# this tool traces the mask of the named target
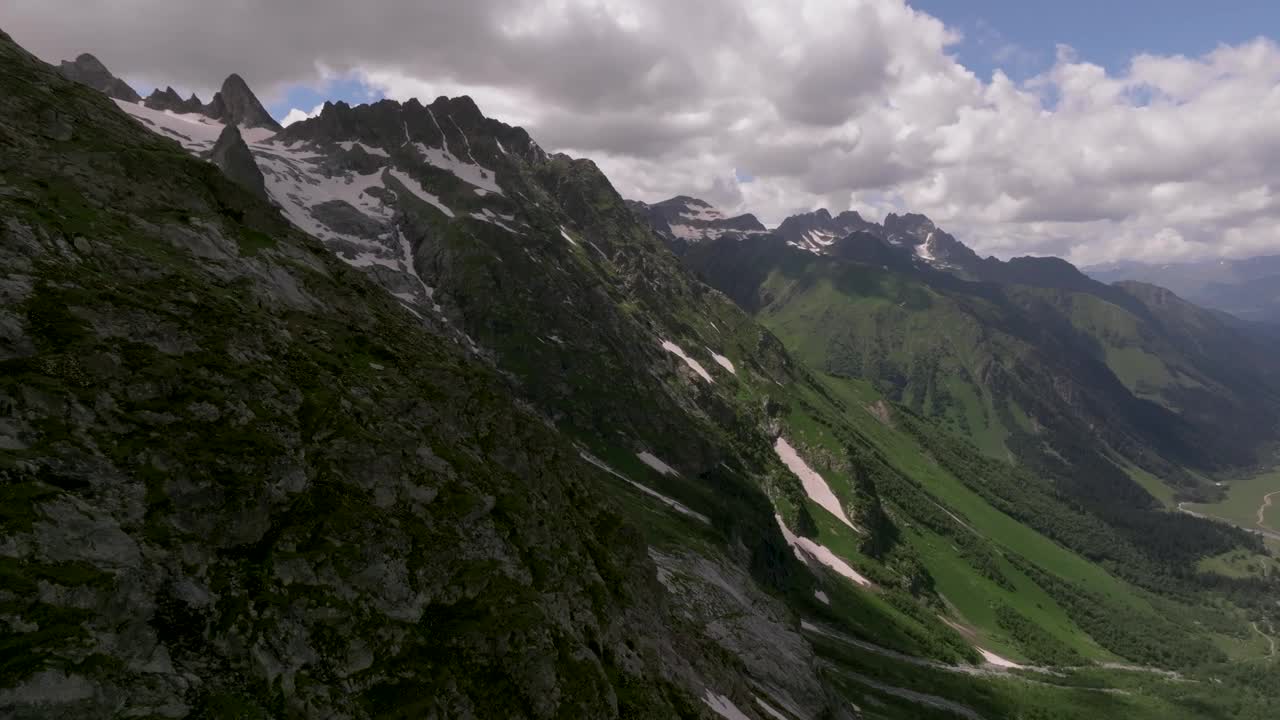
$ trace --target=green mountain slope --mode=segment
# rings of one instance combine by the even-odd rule
[[[685,257],[710,281],[750,309],[808,364],[840,377],[868,379],[891,398],[968,436],[991,456],[1018,461],[1034,473],[1055,479],[1060,489],[1158,556],[1172,550],[1171,566],[1184,568],[1191,555],[1217,552],[1227,540],[1212,527],[1153,510],[1157,503],[1131,475],[1144,471],[1171,483],[1186,498],[1206,497],[1214,488],[1202,475],[1254,462],[1275,426],[1275,386],[1262,356],[1244,339],[1203,313],[1194,324],[1171,317],[1167,306],[1147,305],[1141,297],[1078,277],[1076,284],[1042,273],[1020,273],[1028,284],[969,282],[938,271],[886,267],[797,251],[769,237],[704,243]],[[1163,547],[1166,537],[1188,538],[1186,548]]]

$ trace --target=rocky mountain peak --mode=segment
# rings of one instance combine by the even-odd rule
[[[879,227],[864,220],[856,211],[844,211],[833,217],[827,208],[820,208],[811,212],[794,215],[787,218],[777,228],[776,233],[789,244],[816,253],[820,253],[837,241],[857,231],[867,231]]]
[[[471,98],[463,96],[456,98],[440,97],[427,106],[415,98],[402,102],[387,100],[354,106],[341,102],[326,102],[318,115],[292,124],[280,134],[283,140],[325,144],[331,143],[360,142],[372,147],[389,149],[411,144],[421,145],[420,150],[437,152],[442,162],[452,161],[495,167],[509,161],[508,155],[530,161],[541,159],[545,155],[522,128],[510,126],[484,116]]]
[[[93,88],[113,98],[129,102],[140,102],[141,98],[128,84],[113,75],[101,61],[91,54],[82,52],[74,61],[63,61],[57,69],[66,78]]]
[[[89,72],[107,73],[108,71],[105,65],[90,53],[81,53],[73,63],[62,62],[73,65],[79,69]]]
[[[243,139],[236,124],[230,122],[224,126],[210,154],[210,160],[221,168],[228,177],[264,200],[269,199],[265,186],[265,180],[249,148]]]
[[[224,123],[277,130],[284,129],[266,110],[241,76],[232,72],[225,80],[220,90],[205,109],[205,114]]]
[[[156,110],[172,112],[182,114],[203,114],[204,105],[194,93],[189,98],[184,100],[173,87],[167,87],[163,90],[157,89],[142,102],[145,106]]]
[[[769,233],[767,229],[753,214],[743,214],[730,217],[705,200],[685,195],[679,195],[651,205],[638,202],[629,202],[632,212],[652,227],[677,251],[687,248],[690,243],[714,239],[724,236],[738,236]]]
[[[899,215],[890,212],[886,217],[883,225],[885,230],[892,235],[904,235],[918,238],[922,241],[929,231],[936,230],[936,225],[924,214],[910,213]]]

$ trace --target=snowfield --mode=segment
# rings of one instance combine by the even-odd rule
[[[861,533],[861,529],[857,528],[846,515],[839,500],[821,475],[812,470],[785,438],[779,436],[774,447],[776,453],[782,461],[801,481],[805,491],[809,498],[835,516],[851,528]]]
[[[211,149],[224,128],[223,124],[199,114],[182,114],[152,109],[142,104],[113,99],[116,105],[157,134],[176,140],[186,149],[193,152],[199,152]],[[250,144],[264,141],[276,133],[272,130],[264,128],[249,128],[241,127],[240,132],[245,142]]]

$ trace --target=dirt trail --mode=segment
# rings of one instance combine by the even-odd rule
[[[1179,502],[1176,510],[1197,518],[1216,521],[1235,526],[1247,532],[1280,540],[1280,531],[1276,531],[1259,524],[1255,527],[1248,527],[1240,523],[1223,518],[1194,511],[1186,508],[1187,502]],[[1259,519],[1263,516],[1266,508],[1271,505],[1270,499],[1271,495],[1280,494],[1280,490],[1265,496],[1263,506],[1259,508]]]
[[[1272,506],[1272,496],[1280,494],[1280,491],[1275,491],[1264,496],[1262,505],[1258,508],[1257,515],[1256,525],[1263,530],[1270,530],[1264,524],[1266,510]]]
[[[1258,627],[1256,622],[1251,622],[1251,626],[1254,631],[1268,640],[1270,648],[1267,658],[1274,658],[1276,654],[1276,642],[1275,638],[1261,631]]]

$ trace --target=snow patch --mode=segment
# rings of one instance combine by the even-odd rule
[[[715,362],[732,374],[736,375],[736,369],[732,362],[726,357],[716,353],[708,347],[707,349],[711,354]]]
[[[400,182],[411,192],[425,202],[432,205],[438,209],[449,218],[455,217],[454,212],[440,201],[438,197],[428,192],[419,182],[402,171],[395,169],[387,170],[394,178]]]
[[[1002,668],[1011,669],[1021,669],[1024,667],[980,647],[977,647],[977,649],[982,656],[985,662],[991,665]]]
[[[504,220],[510,222],[514,221],[514,216],[504,215],[496,213],[485,207],[481,212],[472,212],[470,216],[475,219],[483,221],[497,226],[513,234],[520,235],[519,231],[509,226],[503,222]]]
[[[602,461],[584,450],[580,450],[580,456],[589,463],[614,476],[627,482],[639,490],[661,501],[680,513],[698,520],[709,525],[711,520],[706,516],[693,510],[676,500],[660,493],[642,484],[632,480],[613,469]]]
[[[719,715],[727,720],[752,720],[734,705],[730,699],[725,696],[714,693],[709,688],[702,701]]]
[[[689,220],[702,221],[715,221],[724,219],[722,212],[717,209],[711,207],[701,206],[685,205],[685,211],[681,213],[681,216]]]
[[[707,228],[698,228],[693,226],[681,224],[669,223],[669,227],[673,235],[680,239],[693,241],[700,240],[704,238],[710,238],[714,239],[717,235],[715,230]]]
[[[714,383],[714,380],[701,364],[687,355],[681,347],[670,341],[664,340],[661,345],[663,349],[679,357],[696,373],[709,383]]]
[[[578,244],[567,232],[563,226],[561,226],[560,229],[561,234],[567,241],[573,245],[577,246]]]
[[[761,698],[758,696],[754,696],[756,703],[767,713],[778,720],[790,720],[779,711],[772,707]]]
[[[787,245],[816,254],[821,254],[821,248],[807,244],[793,241],[787,241]]]
[[[422,143],[414,143],[415,147],[428,164],[451,173],[466,182],[489,193],[503,194],[501,188],[497,185],[495,172],[475,163],[471,163],[460,160],[451,154],[446,143],[445,149],[431,148]]]
[[[664,475],[674,475],[679,476],[679,472],[658,458],[647,451],[637,453],[638,458],[647,465],[658,472]]]
[[[799,478],[808,497],[820,506],[827,510],[855,531],[863,532],[850,521],[838,499],[822,476],[810,468],[785,438],[779,436],[774,446],[775,452],[785,465]]]
[[[864,587],[871,587],[872,583],[826,547],[815,542],[810,539],[794,535],[786,526],[781,516],[775,514],[775,518],[786,541],[792,548],[798,558],[804,561],[805,554],[858,585]]]
[[[924,242],[914,247],[914,253],[920,258],[932,264],[936,259],[929,247],[929,243],[935,234],[932,230],[926,237]]]
[[[830,599],[824,591],[820,590],[815,590],[814,593],[815,598],[824,604],[830,605]]]
[[[359,253],[350,258],[339,254],[339,257],[349,264],[354,267],[361,268],[373,266],[382,266],[397,270],[402,269],[398,261],[374,254],[370,253]]]
[[[337,144],[345,151],[349,151],[358,146],[367,154],[385,158],[389,158],[389,154],[381,148],[369,146],[357,141],[344,141]]]

